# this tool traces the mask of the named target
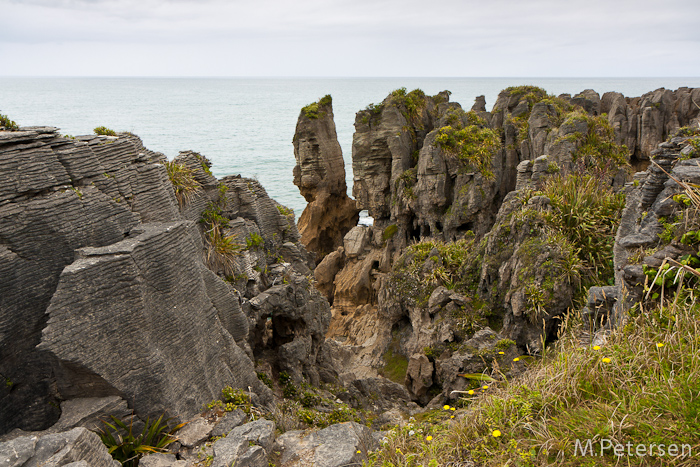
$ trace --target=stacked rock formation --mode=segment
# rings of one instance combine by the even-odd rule
[[[289,211],[268,197],[257,181],[231,175],[219,181],[211,175],[207,159],[189,150],[167,164],[164,155],[148,151],[135,135],[61,137],[55,128],[42,127],[0,132],[0,289],[0,405],[0,434],[12,429],[39,430],[51,426],[60,416],[59,402],[77,398],[120,395],[142,419],[163,414],[185,421],[216,398],[224,386],[242,387],[256,395],[257,403],[271,402],[272,392],[258,379],[253,362],[254,354],[273,362],[272,371],[288,371],[298,380],[305,378],[319,381],[318,358],[330,317],[328,303],[304,276],[310,272],[308,259]],[[168,170],[191,175],[189,193],[181,183],[169,180]],[[333,378],[332,369],[320,375]]]
[[[320,262],[324,256],[342,246],[343,237],[348,230],[357,224],[359,211],[355,207],[353,200],[347,196],[347,189],[342,151],[337,139],[331,97],[327,95],[316,103],[311,104],[300,111],[293,141],[296,164],[294,171],[294,182],[308,203],[298,221],[298,226],[302,242],[309,251],[316,253],[316,261]]]
[[[682,126],[697,126],[700,122],[700,89],[657,90],[636,98],[627,98],[618,93],[598,94],[590,89],[576,95],[549,96],[539,88],[524,86],[501,91],[492,111],[488,112],[482,95],[467,113],[458,104],[450,103],[448,91],[431,97],[417,91],[396,90],[382,102],[357,113],[353,143],[354,194],[358,208],[367,209],[375,225],[354,227],[345,235],[344,248],[326,257],[315,269],[317,284],[332,301],[333,316],[328,337],[338,337],[355,354],[349,361],[339,349],[336,355],[347,364],[346,378],[366,376],[387,370],[389,360],[398,356],[408,362],[407,384],[414,398],[425,403],[430,387],[444,387],[443,396],[459,386],[440,365],[467,373],[468,368],[456,364],[460,352],[427,358],[424,349],[439,349],[469,341],[474,331],[460,333],[450,317],[454,310],[466,310],[486,304],[497,313],[489,319],[500,332],[467,347],[492,351],[497,341],[515,342],[522,351],[536,352],[548,334],[555,334],[558,316],[571,306],[575,288],[564,272],[541,267],[561,260],[567,255],[534,229],[527,229],[518,213],[523,210],[543,215],[550,209],[546,198],[533,198],[523,206],[517,191],[539,187],[552,174],[591,170],[619,191],[628,177],[624,163],[636,170],[646,169],[656,147]],[[473,269],[477,298],[453,294],[435,306],[408,300],[405,290],[397,286],[395,276],[389,274],[408,245],[417,241],[452,241],[475,235],[470,247],[478,261]],[[541,304],[542,320],[528,311],[526,288],[556,284],[557,295],[547,295]],[[484,142],[497,135],[486,158],[475,157],[466,143],[460,147],[459,139],[466,134],[478,135]],[[427,284],[442,272],[444,259],[436,248],[429,253],[421,277]],[[600,140],[615,150],[596,160],[581,148]],[[532,257],[532,245],[541,245],[548,253]],[[401,264],[413,261],[409,256]]]

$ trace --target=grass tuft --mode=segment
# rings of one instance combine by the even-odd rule
[[[182,164],[179,164],[174,161],[164,162],[169,179],[173,186],[177,200],[181,208],[188,204],[201,189],[201,184],[195,178],[194,171]]]

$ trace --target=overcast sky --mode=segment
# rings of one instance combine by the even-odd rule
[[[13,76],[427,76],[443,77],[546,76],[562,77],[619,76],[700,76],[700,0],[419,0],[49,0],[0,0],[0,75]]]

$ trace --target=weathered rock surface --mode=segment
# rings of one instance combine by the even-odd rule
[[[236,427],[225,437],[215,442],[213,446],[214,452],[213,467],[227,467],[231,465],[258,467],[264,467],[268,465],[267,455],[273,445],[275,426],[273,422],[266,420],[260,420]]]
[[[96,434],[84,428],[75,428],[70,431],[39,436],[20,437],[8,442],[0,443],[0,465],[11,467],[27,466],[29,467],[44,466],[81,465],[100,467],[117,467],[121,464],[113,459],[108,452],[106,447]]]
[[[347,195],[344,162],[341,148],[338,142],[333,115],[331,96],[326,96],[318,102],[306,107],[300,112],[293,141],[296,164],[294,171],[294,182],[308,203],[299,219],[298,226],[302,242],[310,252],[316,252],[316,262],[320,262],[324,256],[342,245],[342,240],[346,232],[356,225],[359,217],[355,204]]]
[[[123,396],[141,418],[164,413],[185,421],[218,396],[224,385],[251,388],[257,404],[269,401],[272,393],[257,378],[252,361],[255,352],[276,356],[282,345],[310,346],[311,354],[290,351],[289,365],[311,368],[330,316],[326,301],[312,288],[280,298],[277,304],[302,322],[316,323],[313,331],[271,340],[264,345],[252,331],[258,323],[249,301],[276,283],[300,284],[311,264],[290,214],[268,196],[258,182],[233,175],[219,181],[210,174],[206,158],[191,151],[181,153],[174,162],[189,169],[200,186],[191,198],[178,200],[166,173],[164,156],[144,149],[137,136],[61,138],[52,127],[0,133],[0,306],[0,373],[4,382],[0,388],[0,433],[14,429],[43,430],[58,420],[60,401],[86,397]],[[220,254],[221,239],[229,246],[227,255]],[[269,321],[273,326],[279,314],[276,310]],[[319,374],[310,368],[305,374]]]
[[[397,90],[380,103],[357,113],[353,141],[354,194],[358,208],[367,209],[375,224],[355,228],[345,236],[345,244],[317,269],[317,282],[331,302],[333,315],[328,336],[334,338],[331,352],[344,380],[375,375],[390,366],[406,365],[411,396],[426,402],[430,386],[458,384],[436,369],[442,351],[462,345],[487,324],[481,323],[460,330],[453,316],[478,315],[485,304],[490,312],[489,325],[498,330],[497,340],[514,340],[521,352],[537,352],[545,339],[554,337],[559,317],[571,304],[577,285],[577,275],[567,273],[565,263],[571,252],[562,250],[540,227],[551,203],[546,197],[534,197],[525,205],[509,192],[537,188],[552,174],[594,169],[617,190],[622,187],[628,174],[610,162],[615,155],[636,169],[645,168],[655,147],[681,126],[698,125],[700,118],[700,89],[657,90],[637,98],[627,98],[617,92],[601,95],[590,89],[575,95],[548,96],[544,90],[527,85],[502,91],[490,113],[482,96],[476,100],[471,113],[462,112],[459,104],[451,103],[447,92],[431,97],[417,91]],[[418,241],[452,241],[467,237],[470,230],[476,238],[469,248],[474,249],[473,296],[453,300],[437,296],[431,304],[406,300],[407,290],[396,286],[394,278],[388,276],[409,244]],[[498,133],[501,145],[491,153],[490,174],[458,156],[470,153],[451,150],[448,128]],[[661,230],[653,218],[670,213],[668,200],[642,222],[642,227],[624,235],[616,249],[630,250],[654,245]],[[627,146],[603,161],[590,160],[581,150],[585,143],[600,138]],[[419,279],[431,287],[438,287],[447,259],[431,252]],[[648,207],[655,202],[667,180],[653,167],[644,192],[627,196],[643,196]],[[631,268],[624,274],[640,279],[641,266]],[[427,359],[434,369],[423,360],[427,348],[439,353]],[[529,217],[513,216],[522,210],[533,214]],[[659,155],[658,161],[667,171],[671,168]],[[558,291],[539,296],[537,290]],[[459,367],[477,369],[467,362]],[[626,217],[639,219],[639,211]]]
[[[679,261],[683,256],[697,253],[690,242],[683,244],[674,237],[670,243],[668,238],[662,239],[665,230],[671,233],[695,227],[679,223],[687,206],[674,195],[684,194],[684,189],[677,181],[695,184],[700,183],[700,169],[697,150],[690,144],[691,138],[677,137],[660,145],[652,154],[653,164],[644,172],[635,174],[634,181],[626,186],[626,204],[614,244],[616,278],[614,290],[592,290],[589,294],[588,314],[595,318],[595,324],[607,327],[617,324],[631,304],[644,300],[644,282],[652,282],[654,277],[648,278],[644,273],[644,267],[656,270],[668,259]],[[606,299],[603,295],[612,296]]]
[[[69,396],[102,391],[126,394],[138,414],[154,416],[164,412],[189,418],[199,411],[204,404],[216,398],[223,386],[254,387],[260,394],[267,394],[255,374],[252,363],[218,319],[217,310],[208,295],[202,270],[199,239],[195,225],[187,220],[175,223],[143,224],[125,240],[103,248],[84,248],[78,251],[77,260],[64,269],[47,311],[49,317],[39,348],[58,357],[61,376],[57,381],[60,393]],[[90,340],[81,339],[81,335],[90,335]]]
[[[300,467],[304,466],[323,467],[338,467],[356,464],[360,464],[367,459],[368,451],[376,448],[376,443],[371,434],[371,430],[365,426],[352,422],[348,422],[334,425],[319,431],[308,434],[301,431],[288,432],[278,437],[272,450],[281,452],[280,464],[286,467]]]

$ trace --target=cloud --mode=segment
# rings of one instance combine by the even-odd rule
[[[92,53],[96,50],[120,57],[127,74],[142,74],[144,62],[150,73],[165,74],[182,64],[205,73],[296,75],[312,74],[373,76],[379,73],[441,76],[470,74],[476,69],[478,76],[533,74],[575,75],[583,72],[601,76],[613,73],[639,73],[660,57],[676,62],[694,55],[700,41],[700,33],[693,23],[700,13],[700,4],[695,0],[668,0],[660,10],[658,1],[592,0],[584,3],[553,0],[511,1],[440,0],[429,4],[419,0],[299,0],[292,2],[279,0],[237,1],[211,0],[0,0],[0,56],[11,68],[0,73],[17,74],[32,67],[17,54],[20,46],[25,53],[49,49],[68,55]],[[700,64],[682,63],[683,72],[700,76]],[[60,73],[69,67],[56,62],[46,70]],[[219,62],[223,56],[232,58],[227,64]],[[176,60],[175,64],[166,63],[165,58]]]

